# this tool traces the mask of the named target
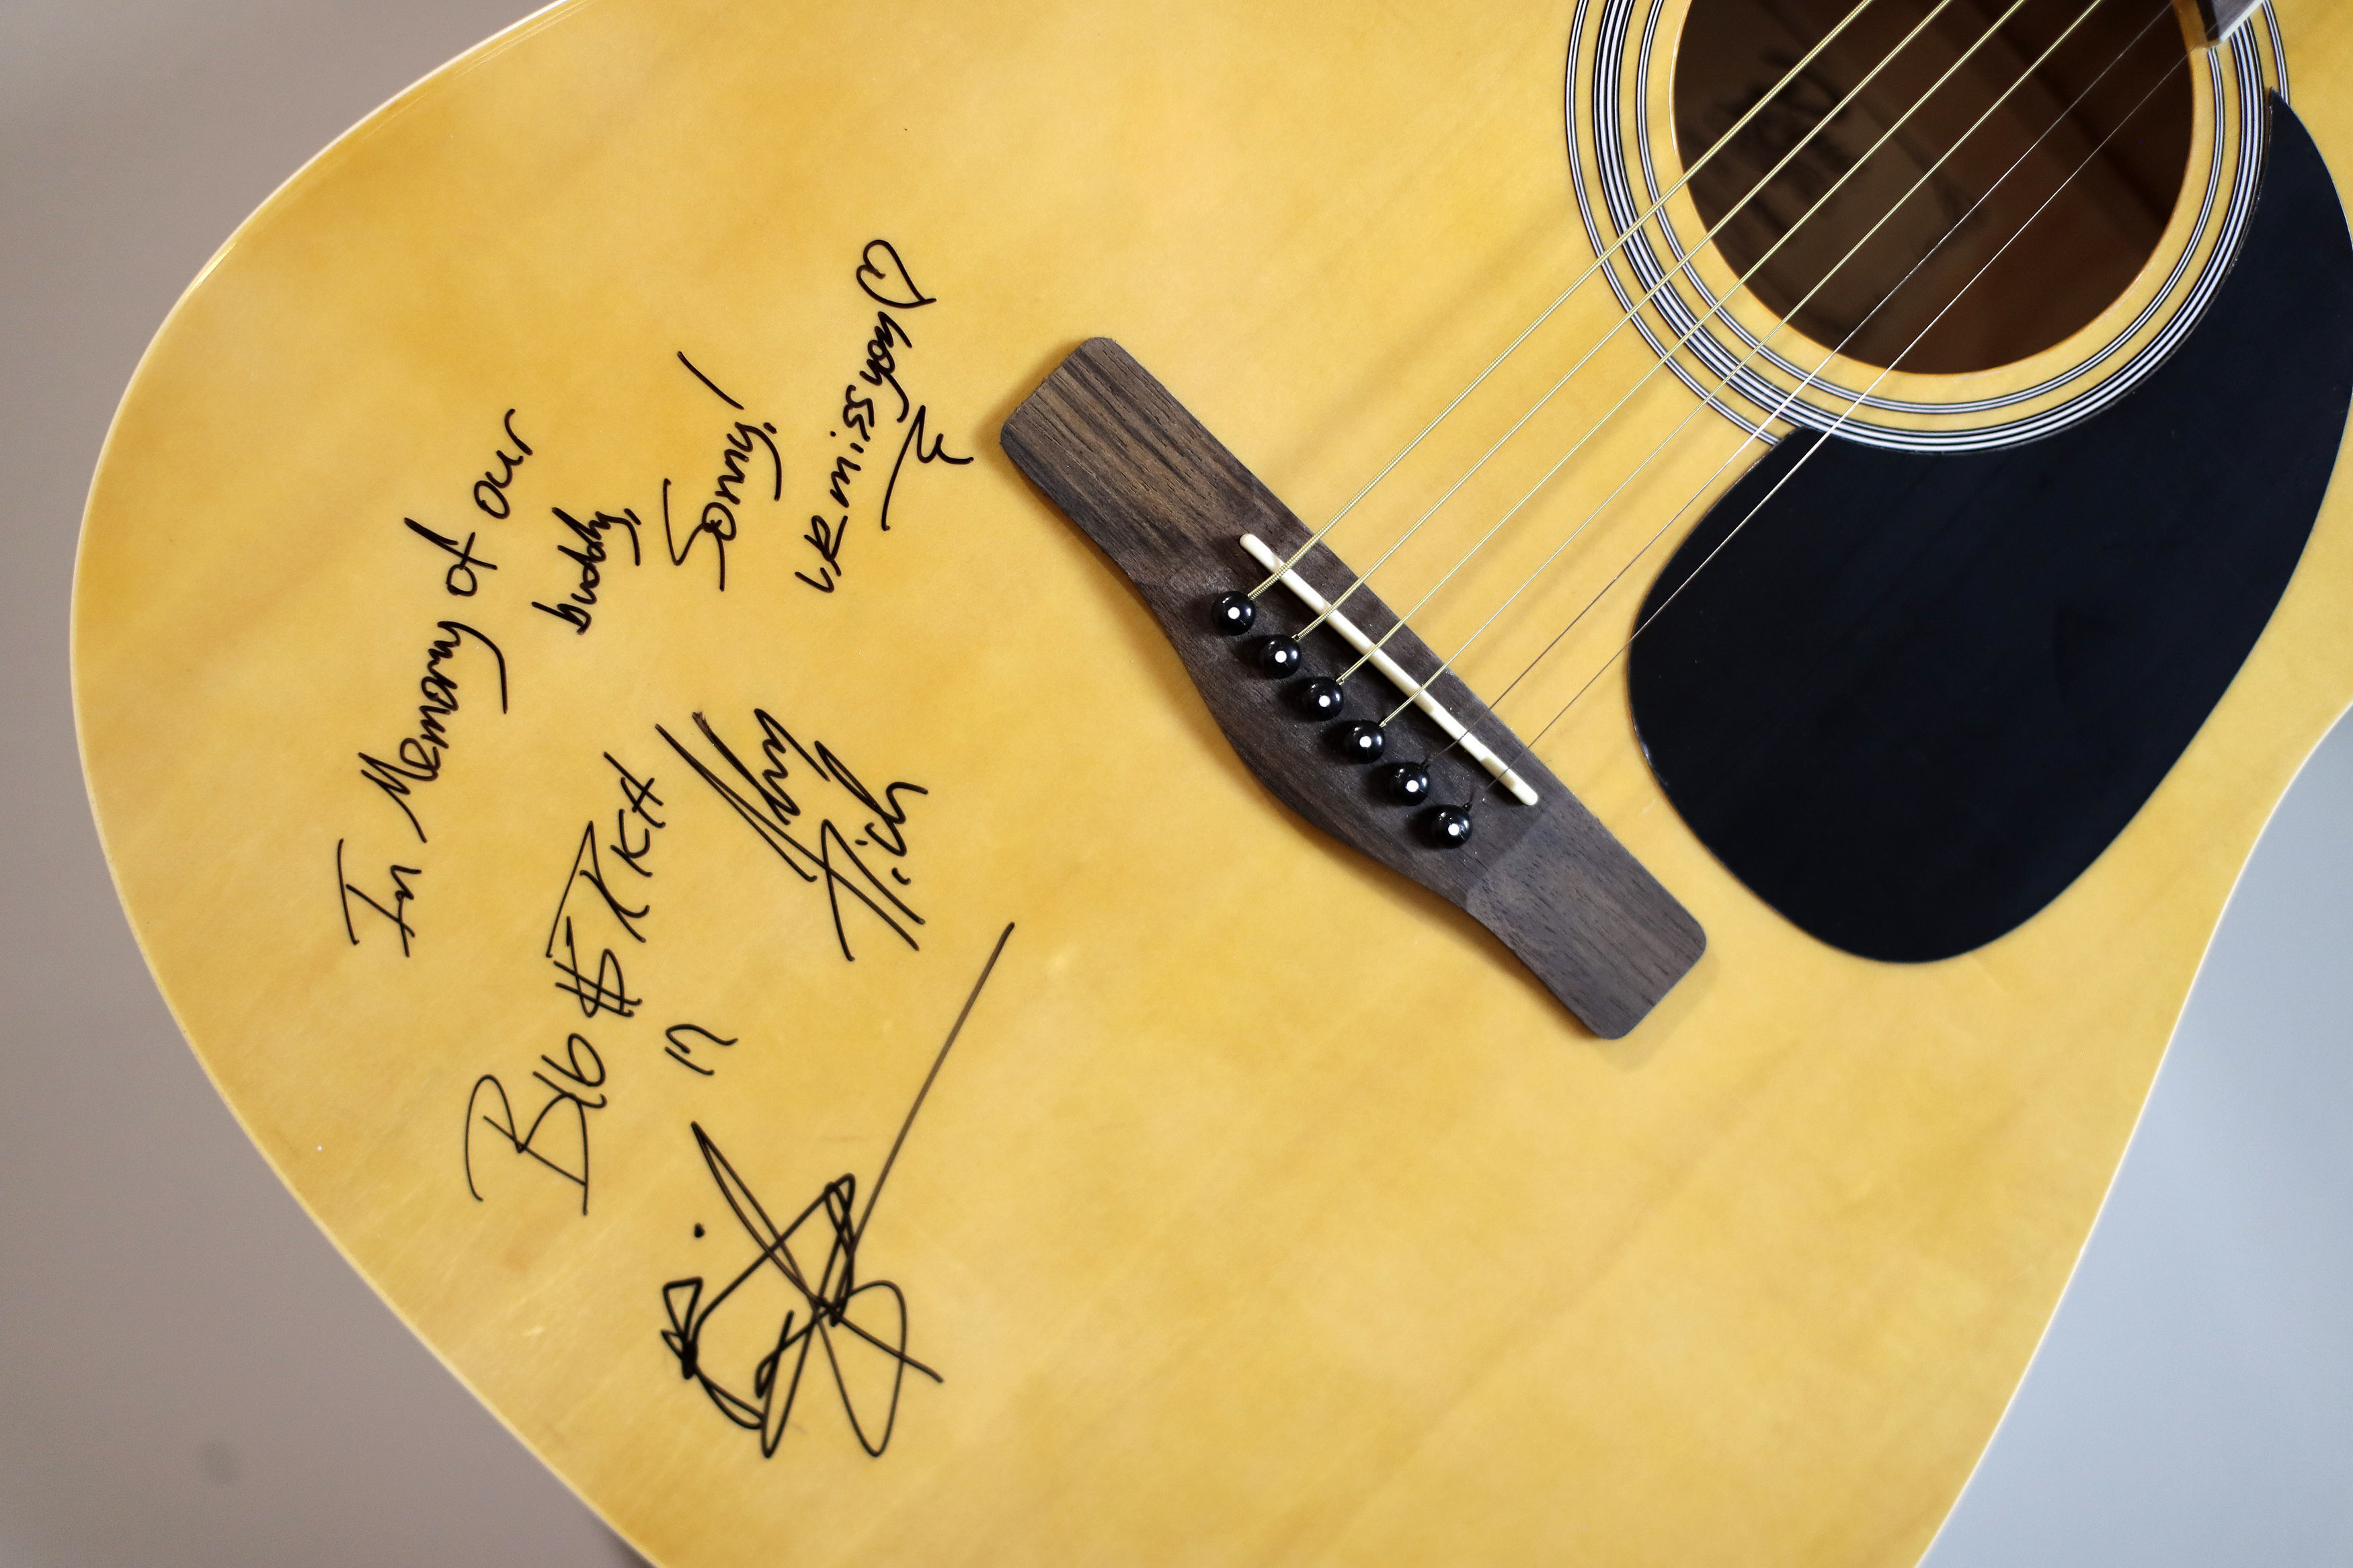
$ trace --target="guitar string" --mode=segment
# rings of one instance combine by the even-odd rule
[[[1536,330],[1553,318],[1553,313],[1569,301],[1569,297],[1586,285],[1586,280],[1599,272],[1629,240],[1633,240],[1633,236],[1642,227],[1642,224],[1650,224],[1650,218],[1672,200],[1675,200],[1675,193],[1682,191],[1708,163],[1711,158],[1732,144],[1732,140],[1748,128],[1748,122],[1765,113],[1765,109],[1778,97],[1781,97],[1781,89],[1794,82],[1806,68],[1814,64],[1814,58],[1831,47],[1831,43],[1848,28],[1846,25],[1871,8],[1871,0],[1857,0],[1853,9],[1838,19],[1838,25],[1821,36],[1821,41],[1805,52],[1790,68],[1757,101],[1748,106],[1748,111],[1736,120],[1723,136],[1719,136],[1706,153],[1702,153],[1697,163],[1683,172],[1683,179],[1678,179],[1672,188],[1648,207],[1630,227],[1598,257],[1593,259],[1593,264],[1569,282],[1569,287],[1553,297],[1553,302],[1536,313],[1536,319],[1520,330],[1520,335],[1504,346],[1504,353],[1500,353],[1478,375],[1471,379],[1471,384],[1454,394],[1454,399],[1438,411],[1438,417],[1421,426],[1421,434],[1411,439],[1398,450],[1398,454],[1381,465],[1381,469],[1365,483],[1365,488],[1356,492],[1335,512],[1332,512],[1332,518],[1315,531],[1315,537],[1302,545],[1287,562],[1282,562],[1282,568],[1278,572],[1271,572],[1257,587],[1250,589],[1250,598],[1256,599],[1282,578],[1282,572],[1289,572],[1324,536],[1338,527],[1341,518],[1355,510],[1358,503],[1374,490],[1396,466],[1414,454],[1414,450],[1429,438],[1435,428],[1447,422],[1447,417],[1461,405],[1463,400],[1487,383],[1487,377],[1504,368],[1504,363],[1520,352],[1520,346],[1536,334]],[[1934,19],[1934,12],[1929,12],[1929,19]],[[1740,202],[1745,202],[1749,199],[1744,195]],[[1756,191],[1751,191],[1747,195],[1756,195]],[[1896,45],[1896,49],[1900,49],[1905,45]],[[1911,43],[1911,37],[1903,41]],[[1840,108],[1845,108],[1845,103],[1840,103]],[[1939,13],[1945,5],[1939,5]],[[1838,113],[1837,110],[1830,113]],[[1757,187],[1762,188],[1762,184]]]
[[[1534,334],[1583,284],[1603,269],[1607,263],[1679,192],[1718,151],[1724,150],[1755,115],[1761,112],[1846,26],[1865,10],[1872,0],[1862,0],[1834,28],[1722,137],[1715,142],[1676,185],[1657,199],[1646,211],[1516,337],[1509,346],[1443,408],[1430,423],[1381,468],[1366,485],[1290,556],[1284,560],[1282,565],[1249,590],[1249,596],[1254,601],[1300,561],[1381,483],[1384,479],[1448,418],[1461,404],[1481,385]],[[1726,212],[1725,222],[1728,222],[1773,180],[1788,163],[1797,156],[1819,132],[1825,128],[1918,36],[1954,0],[1940,0],[1915,27],[1814,126]],[[1609,333],[1586,354],[1588,360],[1608,339]],[[1571,376],[1585,363],[1582,359],[1570,372]],[[1635,308],[1649,301],[1649,294]],[[1662,279],[1658,287],[1663,287],[1668,279]]]
[[[1612,592],[1625,576],[1649,552],[1658,542],[1715,484],[1721,477],[1758,437],[1753,431],[1738,448],[1711,473],[1684,502],[1664,520],[1648,539],[1636,550],[1631,557],[1595,593],[1561,630],[1536,653],[1503,689],[1490,705],[1491,713],[1500,707],[1502,703],[1536,668],[1557,647],[1560,643],[1609,594]],[[2183,61],[2177,60],[2157,78],[2127,113],[2118,121],[2116,128],[2094,147],[2082,162],[2057,185],[2044,201],[2004,242],[1980,267],[1978,272],[1963,283],[1945,310],[1939,311],[1937,318],[1932,320],[1917,337],[1903,351],[1905,354],[1923,339],[1928,331],[1933,330],[1936,321],[1950,310],[1978,280],[1999,258],[2001,254],[2025,232],[2040,216],[2042,213],[2073,180],[2094,162],[2107,141],[2121,132],[2122,127],[2138,113],[2151,97],[2170,79],[2174,70],[2179,68]],[[1792,388],[1767,416],[1764,423],[1768,425],[1775,419],[1780,417],[1789,405],[1798,398],[1845,345],[1863,325],[1893,299],[1894,295],[1903,288],[1934,253],[1958,227],[1957,223],[1938,239],[1936,247],[1932,247],[1928,255],[1925,255],[1889,292],[1857,325],[1820,364],[1808,374],[1796,387]],[[1602,671],[1597,671],[1596,676],[1586,683],[1564,708],[1561,713],[1556,713],[1552,721],[1538,734],[1539,739],[1565,714],[1567,708],[1574,703],[1608,667],[1606,662]],[[1506,725],[1505,731],[1515,750],[1515,756],[1525,757],[1532,752],[1535,741],[1520,742],[1515,734]],[[2037,144],[2057,128],[2081,101],[2085,94],[2079,94],[2077,99],[2037,138]],[[2161,8],[2150,24],[2143,26],[2142,34],[2146,33],[2148,26],[2164,18],[2171,10],[2170,4],[2161,4]],[[1849,415],[1870,396],[1871,388],[1867,388],[1845,412]],[[2126,58],[2126,54],[2121,54],[2100,73],[2103,78]],[[2024,155],[2011,165],[2011,170],[2005,170],[2003,179],[2022,162],[2025,155],[2030,154],[2033,149],[2031,145]],[[1455,749],[1460,742],[1454,741],[1435,755],[1442,756]],[[1873,389],[1884,380],[1883,375],[1873,383]],[[1987,198],[1981,196],[1978,204],[1973,204],[1971,212]],[[1844,416],[1832,428],[1839,428],[1844,423]],[[1903,355],[1898,353],[1894,360],[1899,363]],[[1470,805],[1475,805],[1476,800],[1475,795]],[[1641,629],[1638,626],[1635,635],[1639,636]],[[1630,647],[1633,638],[1630,637],[1627,643]],[[1964,222],[1968,215],[1965,213],[1962,217]],[[2133,47],[2128,45],[2126,53]],[[1991,193],[1989,188],[1987,194],[1989,197]],[[1622,654],[1624,647],[1618,651]],[[2136,35],[2136,44],[2139,35]],[[2095,86],[2098,79],[2092,84]],[[1777,326],[1776,333],[1780,330]]]
[[[1729,306],[1740,289],[1769,261],[1775,253],[1795,237],[1800,227],[1828,205],[1849,180],[1861,172],[1876,153],[1900,131],[1905,123],[1939,90],[1976,50],[1993,37],[1993,29],[1967,53],[1961,56],[1930,89],[1928,93],[1898,121],[1860,159],[1848,169],[1799,219],[1738,279],[1706,312],[1696,320],[1648,371],[1639,377],[1621,397],[1597,419],[1519,500],[1496,520],[1470,549],[1461,555],[1369,649],[1338,675],[1335,683],[1345,683],[1424,608],[1457,573],[1469,563],[1535,495],[1545,489],[1569,461],[1634,399],[1635,395],[1714,320]],[[2000,95],[1937,158],[1914,184],[1840,261],[1831,268],[1808,294],[1808,300],[1829,281],[1862,244],[1895,216],[1902,206],[1946,162],[1952,158],[1983,123],[2021,88],[2028,84],[2049,58],[2107,0],[2090,0],[2084,8]],[[1359,586],[1398,547],[1395,545],[1356,580]],[[1995,30],[2020,7],[2016,4],[1995,23]],[[1298,634],[1303,636],[1321,623],[1321,616]],[[1419,695],[1419,690],[1407,695],[1406,703],[1411,703]],[[1695,247],[1686,263],[1699,253]]]
[[[1944,232],[1881,299],[1832,349],[1831,357],[1835,358],[1894,297],[1927,262],[1976,213],[2009,178],[2060,125],[2063,124],[2081,104],[2116,67],[2124,62],[2154,26],[2172,14],[2170,0],[2161,0],[2160,8],[2151,15],[2123,47],[2077,95],[2074,99],[2061,109],[2050,123],[1986,189],[1957,220]],[[1695,404],[1685,416],[1619,483],[1561,542],[1496,607],[1430,675],[1419,681],[1414,691],[1408,693],[1403,700],[1387,713],[1379,721],[1384,728],[1414,702],[1418,696],[1454,666],[1457,660],[1502,616],[1505,610],[1557,561],[1560,556],[1625,489],[1642,472],[1672,444],[1677,436],[1712,405],[1704,399]],[[1961,135],[1951,147],[1926,170],[1891,205],[1886,213],[1875,223],[1835,262],[1826,270],[1820,280],[1801,298],[1786,310],[1779,313],[1780,319],[1770,331],[1764,334],[1744,358],[1725,374],[1716,389],[1718,393],[1728,391],[1743,370],[1766,350],[1767,346],[1786,329],[1814,296],[1829,284],[1847,264],[1903,207],[1935,174],[1944,163],[1955,154],[1985,122],[2009,96],[2007,91],[2001,99],[1997,99]],[[1499,529],[1535,498],[1567,461],[1567,456],[1564,456],[1498,520],[1494,529]],[[1811,384],[1816,375],[1820,374],[1822,367],[1818,366],[1813,372],[1810,372],[1802,381],[1775,406],[1767,416],[1767,423],[1780,416],[1793,400]],[[1708,479],[1710,484],[1758,438],[1752,433],[1717,469]],[[2028,78],[2040,68],[2058,44],[2064,41],[2065,34],[2062,34],[2058,40],[2028,68]],[[1612,584],[1650,548],[1647,542],[1641,551],[1637,552],[1633,561],[1630,561],[1611,581]],[[1583,616],[1585,611],[1581,610],[1554,639],[1555,643],[1567,635]],[[1525,674],[1525,670],[1494,700],[1498,705]],[[1365,662],[1366,658],[1361,658],[1337,679],[1344,680]],[[1402,626],[1421,606],[1418,604],[1398,625]],[[1480,546],[1475,546],[1462,558],[1465,563],[1471,554],[1475,554]],[[1443,585],[1444,578],[1430,591],[1434,595],[1438,587]],[[2010,91],[2014,91],[2027,78],[2021,78],[2021,82],[2013,85]],[[1463,563],[1458,561],[1456,568],[1449,570],[1449,576]],[[2083,17],[2078,17],[2078,24],[2091,14],[2088,10]],[[1422,602],[1426,603],[1430,595],[1426,595]],[[1488,537],[1492,537],[1494,530],[1491,529]],[[2100,0],[2094,0],[2095,8]],[[1450,742],[1449,751],[1454,748]],[[1825,359],[1825,366],[1831,362]],[[1669,525],[1674,520],[1671,516]],[[1605,422],[1609,416],[1604,416]],[[1681,516],[1680,510],[1674,515]],[[1588,610],[1592,606],[1588,602]],[[1548,644],[1546,652],[1552,645]]]
[[[1282,568],[1288,570],[1345,517],[1535,332],[1655,214],[1810,65],[1814,59],[1873,4],[1873,0],[1861,0],[1767,92],[1705,151],[1673,187],[1660,196],[1651,208],[1547,306],[1405,447],[1393,456]],[[1277,571],[1249,591],[1254,601],[1281,577]]]
[[[1537,732],[1517,748],[1520,755],[1526,756],[1626,653],[1634,642],[1755,517],[1837,433],[1894,370],[1892,364],[1851,401],[1846,408],[1814,445],[1742,518],[1661,604],[1641,619],[1633,631]],[[2116,124],[2020,226],[1985,261],[1954,296],[1905,346],[1904,353],[1893,357],[1898,362],[1920,342],[1951,311],[2001,256],[2025,233],[2074,178],[2095,160],[2100,151],[2137,116],[2155,94],[2187,61],[2175,60],[2126,114]],[[1714,482],[1713,477],[1679,507],[1677,516],[1697,502]]]
[[[1411,525],[1367,567],[1354,575],[1349,585],[1293,636],[1294,640],[1303,638],[1317,629],[1396,554],[1451,499],[1496,455],[1508,441],[1556,396],[1580,370],[1624,327],[1633,321],[1642,308],[1651,302],[1674,277],[1691,266],[1704,251],[1708,241],[1737,216],[1737,209],[1733,209],[1701,237],[1689,254],[1670,269],[1620,317],[1551,388],[1541,397]],[[1792,239],[1810,219],[1820,213],[1886,142],[1894,138],[1917,111],[1924,107],[1979,48],[1997,36],[2000,27],[2029,1],[2014,0],[1991,26],[1955,60],[1919,100],[1905,111],[1864,154],[1862,158],[1851,165],[1792,226],[1735,282],[1734,288],[1693,325],[1668,352],[1669,356],[1679,351],[1728,304],[1739,287],[1768,263],[1774,255]],[[1667,363],[1663,357],[1630,386],[1625,395],[1588,430],[1559,461],[1565,464]],[[2070,33],[2105,0],[2090,0],[2090,5],[2067,29]],[[1835,112],[1810,129],[1806,141],[1822,131],[1835,116]],[[1382,638],[1384,642],[1410,619],[1411,610]],[[1339,678],[1343,681],[1371,656],[1367,653]],[[1796,148],[1776,166],[1776,173],[1794,156]],[[2031,77],[2031,72],[2011,86],[2010,92]],[[1891,56],[1873,70],[1874,75],[1896,57]],[[1414,608],[1417,612],[1430,596],[1427,593]],[[1493,537],[1492,528],[1480,543]],[[1469,555],[1455,563],[1458,570]],[[1432,592],[1446,580],[1442,577]]]

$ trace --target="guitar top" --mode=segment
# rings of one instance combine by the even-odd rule
[[[2353,164],[2353,20],[2340,7],[2025,0],[1549,0],[1535,5],[908,5],[892,14],[726,0],[576,0],[526,20],[399,97],[301,172],[223,247],[164,324],[122,404],[92,491],[75,592],[76,695],[91,796],[124,904],[182,1027],[257,1145],[378,1291],[538,1455],[665,1568],[936,1561],[1909,1564],[1925,1550],[2016,1387],[2099,1207],[2221,906],[2274,800],[2353,692],[2353,522],[2338,463],[2353,380],[2353,253],[2336,184]]]

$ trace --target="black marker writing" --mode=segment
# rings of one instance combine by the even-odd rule
[[[472,499],[477,508],[492,518],[504,520],[512,510],[505,492],[512,484],[516,473],[534,450],[514,429],[515,408],[509,408],[504,416],[501,428],[517,450],[511,455],[501,447],[494,448],[493,465],[472,488]]]
[[[445,571],[445,589],[453,596],[472,597],[479,590],[480,579],[475,568],[496,571],[496,564],[473,553],[478,535],[470,531],[462,544],[423,525],[413,519],[403,519],[407,529],[456,559]]]
[[[892,500],[911,452],[918,465],[940,462],[961,467],[976,459],[949,453],[941,436],[927,435],[928,405],[914,404],[902,380],[902,351],[915,346],[911,331],[892,311],[913,311],[937,301],[916,287],[894,246],[880,238],[866,245],[852,278],[868,298],[887,308],[876,312],[853,379],[845,385],[831,437],[843,440],[847,449],[835,454],[823,491],[837,514],[812,513],[802,540],[816,552],[815,574],[797,570],[794,575],[812,589],[830,595],[844,576],[843,547],[852,524],[852,500],[859,476],[869,468],[870,448],[904,426],[876,519],[880,531],[889,531]]]
[[[405,817],[420,843],[428,841],[421,822],[408,802],[412,785],[429,784],[439,777],[444,754],[454,743],[445,721],[460,710],[460,679],[448,668],[470,638],[487,649],[496,662],[500,711],[507,711],[507,672],[502,652],[492,640],[470,626],[446,620],[436,624],[444,635],[427,643],[417,731],[400,740],[393,749],[391,761],[359,752],[362,776],[384,793]]]
[[[608,558],[603,537],[615,527],[627,530],[632,565],[640,563],[638,529],[641,525],[633,510],[624,508],[618,515],[598,510],[586,522],[559,508],[552,508],[553,514],[577,541],[576,544],[558,544],[557,552],[573,563],[577,569],[578,585],[563,602],[554,605],[533,601],[533,607],[572,625],[575,634],[585,634],[589,627],[602,577],[601,567]]]
[[[595,1091],[605,1086],[607,1072],[602,1058],[583,1035],[569,1034],[563,1063],[543,1054],[532,1076],[549,1094],[527,1128],[519,1128],[512,1101],[499,1077],[485,1074],[475,1081],[467,1101],[461,1154],[469,1192],[479,1203],[484,1197],[477,1184],[472,1152],[478,1126],[486,1126],[504,1139],[514,1156],[528,1158],[579,1189],[582,1215],[587,1214],[590,1185],[588,1113],[606,1108],[607,1097]],[[556,1118],[551,1133],[550,1117]]]
[[[902,795],[928,795],[926,788],[902,781],[892,782],[878,795],[871,791],[821,742],[811,752],[765,710],[754,710],[762,738],[759,758],[765,765],[756,773],[737,756],[702,713],[692,714],[695,725],[741,785],[740,789],[660,725],[656,731],[805,883],[824,886],[838,944],[845,960],[855,960],[843,919],[844,893],[913,950],[920,949],[909,928],[925,922],[876,872],[858,848],[873,848],[898,859],[908,854]],[[810,771],[812,784],[837,785],[870,816],[854,845],[829,816],[818,817],[813,829],[801,822],[805,808],[786,788],[797,760]],[[893,881],[905,888],[911,880],[892,868]]]
[[[670,505],[670,479],[663,480],[662,507],[665,537],[673,566],[684,564],[702,537],[711,537],[717,560],[718,589],[724,592],[726,580],[726,545],[738,535],[738,512],[744,502],[744,485],[759,465],[754,454],[764,450],[771,472],[770,500],[781,500],[783,481],[781,459],[773,439],[776,427],[772,422],[735,420],[723,435],[711,497],[702,502],[694,526],[681,547],[675,533]],[[746,405],[723,390],[680,351],[676,357],[696,380],[733,410],[743,413]]]
[[[738,1043],[737,1038],[723,1038],[698,1025],[685,1023],[671,1026],[665,1031],[666,1055],[689,1069],[706,1077],[713,1076],[715,1069],[701,1065],[694,1060],[694,1037],[699,1037],[709,1045],[730,1048]]]
[[[615,811],[615,838],[607,845],[622,863],[643,879],[652,875],[642,863],[651,847],[653,834],[668,826],[663,819],[654,816],[647,806],[665,804],[653,791],[653,779],[640,779],[607,752],[602,758],[615,771],[625,804]],[[642,826],[643,838],[632,847],[629,837],[632,817]]]
[[[706,1275],[671,1279],[661,1288],[667,1327],[660,1335],[686,1379],[695,1381],[728,1421],[757,1433],[764,1458],[776,1452],[818,1346],[855,1439],[871,1458],[885,1452],[895,1427],[906,1373],[912,1370],[939,1384],[942,1374],[910,1355],[908,1300],[899,1285],[888,1280],[860,1281],[856,1263],[882,1190],[913,1126],[1015,928],[1008,924],[1001,933],[913,1100],[860,1210],[856,1212],[857,1180],[849,1173],[830,1182],[786,1224],[779,1226],[713,1138],[699,1122],[689,1124],[706,1169],[755,1254],[705,1300]],[[703,1339],[714,1315],[732,1303],[761,1325],[752,1287],[765,1300],[784,1302],[776,1334],[755,1333],[752,1342],[774,1348],[723,1382],[705,1362]],[[879,1354],[892,1365],[888,1396],[861,1409],[844,1364]]]
[[[343,838],[336,841],[335,870],[343,922],[351,946],[361,943],[353,918],[352,900],[356,898],[363,906],[396,928],[403,957],[409,955],[415,932],[406,918],[406,906],[417,896],[408,879],[421,875],[421,868],[394,864],[386,868],[391,886],[383,901],[348,880],[344,868]]]
[[[600,842],[596,820],[587,822],[571,863],[543,952],[557,973],[556,989],[571,996],[586,1019],[609,1013],[620,1020],[635,1016],[643,1000],[628,992],[620,960],[610,945],[603,947],[590,963],[582,963],[579,921],[603,922],[644,943],[640,924],[650,912],[650,902],[629,902],[608,879],[603,853],[612,852],[615,872],[625,867],[638,879],[651,879],[644,862],[664,821],[650,809],[663,805],[651,776],[641,778],[608,752],[602,759],[612,770],[623,804],[614,812],[612,838]],[[607,1073],[605,1058],[584,1034],[568,1033],[563,1060],[543,1054],[531,1075],[547,1092],[527,1126],[519,1121],[513,1101],[498,1074],[484,1074],[474,1081],[467,1105],[462,1158],[468,1191],[480,1201],[473,1147],[484,1126],[501,1136],[511,1151],[579,1187],[584,1215],[588,1202],[590,1114],[607,1106]]]
[[[863,248],[860,260],[853,275],[858,285],[874,302],[886,307],[911,310],[936,301],[918,289],[894,247],[889,241],[879,238],[869,242]]]
[[[902,469],[911,452],[920,465],[938,461],[955,466],[968,465],[976,459],[973,456],[957,457],[944,450],[944,438],[934,437],[927,447],[923,443],[928,409],[926,405],[917,407],[912,423],[894,462],[885,489],[880,513],[880,527],[882,531],[889,531],[891,508]]]

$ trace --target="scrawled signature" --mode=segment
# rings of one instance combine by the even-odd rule
[[[810,1369],[812,1352],[819,1350],[853,1434],[867,1455],[880,1457],[891,1441],[908,1371],[942,1383],[942,1374],[909,1355],[907,1300],[898,1285],[889,1280],[859,1281],[856,1260],[878,1200],[913,1122],[1015,928],[1008,923],[999,937],[914,1098],[860,1212],[854,1174],[839,1176],[781,1226],[701,1123],[690,1125],[713,1183],[755,1251],[749,1262],[708,1295],[702,1275],[670,1280],[661,1288],[669,1326],[660,1336],[680,1364],[681,1377],[695,1380],[729,1421],[759,1433],[763,1457],[775,1455]],[[733,1302],[745,1312],[754,1281],[766,1283],[770,1300],[780,1280],[788,1302],[777,1331],[766,1352],[723,1381],[705,1362],[703,1339],[715,1315]],[[880,1356],[889,1364],[888,1396],[860,1403],[851,1387],[870,1385],[844,1370],[857,1360]]]

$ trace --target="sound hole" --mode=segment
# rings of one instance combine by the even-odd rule
[[[1953,0],[1898,54],[1904,37],[1933,7],[1933,0],[1876,0],[1692,179],[1689,189],[1706,226],[1726,222],[1712,242],[1758,300],[1818,342],[1874,365],[1949,374],[2010,364],[2063,342],[2116,300],[2151,256],[2181,193],[2192,133],[2193,102],[2181,25],[2150,0],[2105,0],[1973,133],[1968,129],[2082,14],[2084,0],[2030,0],[1939,89],[1934,84],[2008,7],[2009,0]],[[1674,70],[1674,125],[1686,168],[1700,157],[1852,8],[1852,0],[1692,0]],[[1748,191],[1883,59],[1890,63],[1753,198]],[[1849,262],[1839,259],[1948,148],[1959,147]],[[1810,218],[1807,215],[1859,163],[1862,164]]]

